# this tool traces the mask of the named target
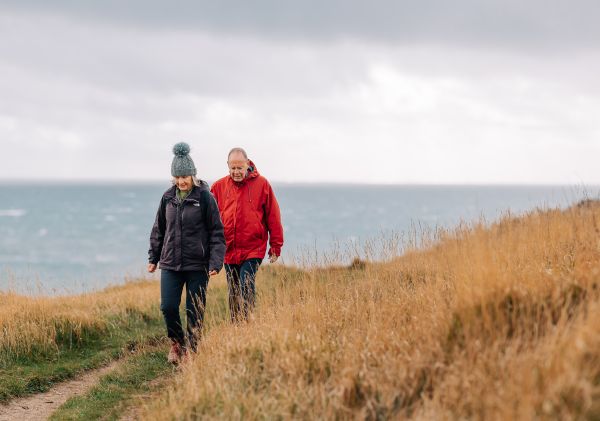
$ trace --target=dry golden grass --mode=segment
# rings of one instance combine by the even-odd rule
[[[591,204],[562,211],[537,211],[518,218],[507,217],[492,226],[463,227],[451,232],[438,232],[429,247],[411,250],[390,262],[349,269],[314,269],[302,272],[279,267],[261,269],[258,285],[260,297],[254,321],[236,326],[225,322],[207,332],[198,354],[177,379],[147,410],[144,419],[244,418],[291,418],[538,419],[586,419],[600,416],[600,303],[598,286],[600,278],[600,206]]]
[[[33,359],[56,354],[61,346],[86,346],[85,341],[123,328],[142,325],[134,322],[136,318],[143,321],[163,320],[159,309],[160,299],[160,287],[156,280],[138,279],[119,286],[109,287],[100,291],[70,296],[26,296],[11,292],[0,292],[0,363],[11,361],[21,358]],[[226,283],[224,273],[210,280],[210,292],[207,307],[207,328],[226,318]]]
[[[0,358],[11,359],[34,354],[51,352],[57,349],[59,343],[64,341],[76,343],[87,334],[101,334],[109,328],[108,323],[124,320],[134,315],[145,315],[156,311],[159,295],[159,290],[156,282],[146,281],[139,281],[93,293],[60,297],[36,297],[24,296],[9,292],[0,294]]]

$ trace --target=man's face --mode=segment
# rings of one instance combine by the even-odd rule
[[[192,176],[176,176],[175,178],[176,184],[180,191],[187,191],[191,189],[193,183]]]
[[[234,181],[239,182],[243,181],[247,174],[247,171],[249,167],[248,160],[240,153],[233,153],[229,158],[227,163],[229,169],[229,173],[231,177]]]

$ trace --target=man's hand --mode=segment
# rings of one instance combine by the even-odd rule
[[[209,277],[212,276],[216,276],[218,272],[215,270],[210,270],[208,273]]]
[[[155,264],[149,263],[147,268],[149,273],[154,273],[156,271],[157,267],[157,265]]]
[[[274,255],[270,255],[269,258],[270,263],[274,263],[278,260],[278,256],[273,254]]]

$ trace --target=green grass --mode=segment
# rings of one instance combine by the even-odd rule
[[[166,354],[168,347],[168,343],[147,347],[141,347],[134,355],[129,355],[115,371],[101,378],[96,386],[91,389],[86,395],[71,398],[56,411],[52,415],[51,420],[86,420],[93,419],[114,420],[119,419],[134,401],[135,395],[151,393],[159,388],[162,382],[153,386],[148,385],[153,380],[162,378],[166,380],[173,371],[172,366],[166,362]],[[204,330],[210,330],[229,319],[227,300],[227,287],[219,287],[210,289],[208,296]],[[159,325],[160,332],[164,332],[164,323],[161,318]],[[182,302],[181,317],[185,324],[185,316]],[[124,337],[131,336],[126,332],[121,332]]]
[[[98,384],[86,395],[70,399],[53,414],[53,419],[118,419],[132,402],[132,398],[137,394],[151,391],[148,383],[172,372],[172,366],[166,362],[167,343],[163,341],[165,333],[164,321],[159,309],[155,306],[150,313],[131,312],[126,316],[109,320],[107,332],[88,331],[75,341],[65,338],[57,342],[57,348],[54,352],[32,353],[24,357],[15,357],[4,355],[0,360],[0,403],[9,401],[13,398],[47,391],[56,383],[73,378],[87,370],[98,368],[113,360],[127,356],[115,371],[101,378]],[[227,287],[218,286],[209,290],[205,323],[205,330],[209,330],[229,319],[227,299]],[[274,278],[270,271],[265,271],[265,282],[270,285]],[[185,324],[184,302],[182,302],[181,317]]]
[[[113,373],[108,374],[99,380],[98,384],[89,391],[87,395],[71,398],[52,415],[51,420],[87,420],[91,419],[118,420],[133,402],[133,398],[137,395],[150,392],[160,387],[160,383],[153,388],[148,385],[154,380],[162,377],[166,379],[173,370],[172,366],[166,362],[166,353],[168,349],[168,341],[152,347],[143,347],[133,355],[129,356]],[[210,290],[207,299],[207,307],[205,323],[205,329],[209,330],[229,319],[227,300],[227,289],[219,287]],[[182,307],[182,321],[186,321]],[[161,326],[164,331],[164,326],[161,320]]]
[[[115,420],[120,418],[132,402],[134,397],[142,393],[148,393],[157,387],[150,384],[152,380],[162,377],[166,378],[174,371],[166,361],[165,351],[166,345],[143,348],[134,355],[129,357],[113,372],[106,375],[99,380],[98,384],[85,395],[71,398],[51,415],[51,420],[88,420],[92,419]]]
[[[55,353],[43,355],[31,355],[8,360],[4,359],[0,366],[0,402],[5,402],[15,397],[46,391],[55,383],[63,381],[75,376],[83,371],[99,367],[114,359],[118,358],[129,350],[149,341],[155,340],[164,334],[164,324],[161,316],[157,309],[155,317],[130,317],[126,320],[113,321],[108,331],[100,335],[90,335],[77,344],[60,343]]]
[[[58,341],[56,349],[50,352],[35,352],[23,357],[4,355],[0,359],[0,403],[9,401],[13,398],[46,391],[56,383],[71,379],[84,371],[100,367],[122,356],[142,344],[155,341],[165,335],[165,327],[161,312],[157,305],[149,312],[129,312],[126,317],[115,317],[107,322],[108,330],[101,332],[87,331],[75,342],[68,337]],[[209,329],[227,318],[227,288],[211,288],[208,298],[205,329]],[[185,316],[182,302],[182,320],[185,324]]]

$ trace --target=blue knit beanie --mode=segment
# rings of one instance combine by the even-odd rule
[[[184,142],[181,142],[174,145],[173,149],[174,157],[172,163],[171,169],[171,173],[173,177],[178,176],[185,176],[196,175],[196,169],[193,161],[191,157],[189,156],[190,148],[188,144]]]

